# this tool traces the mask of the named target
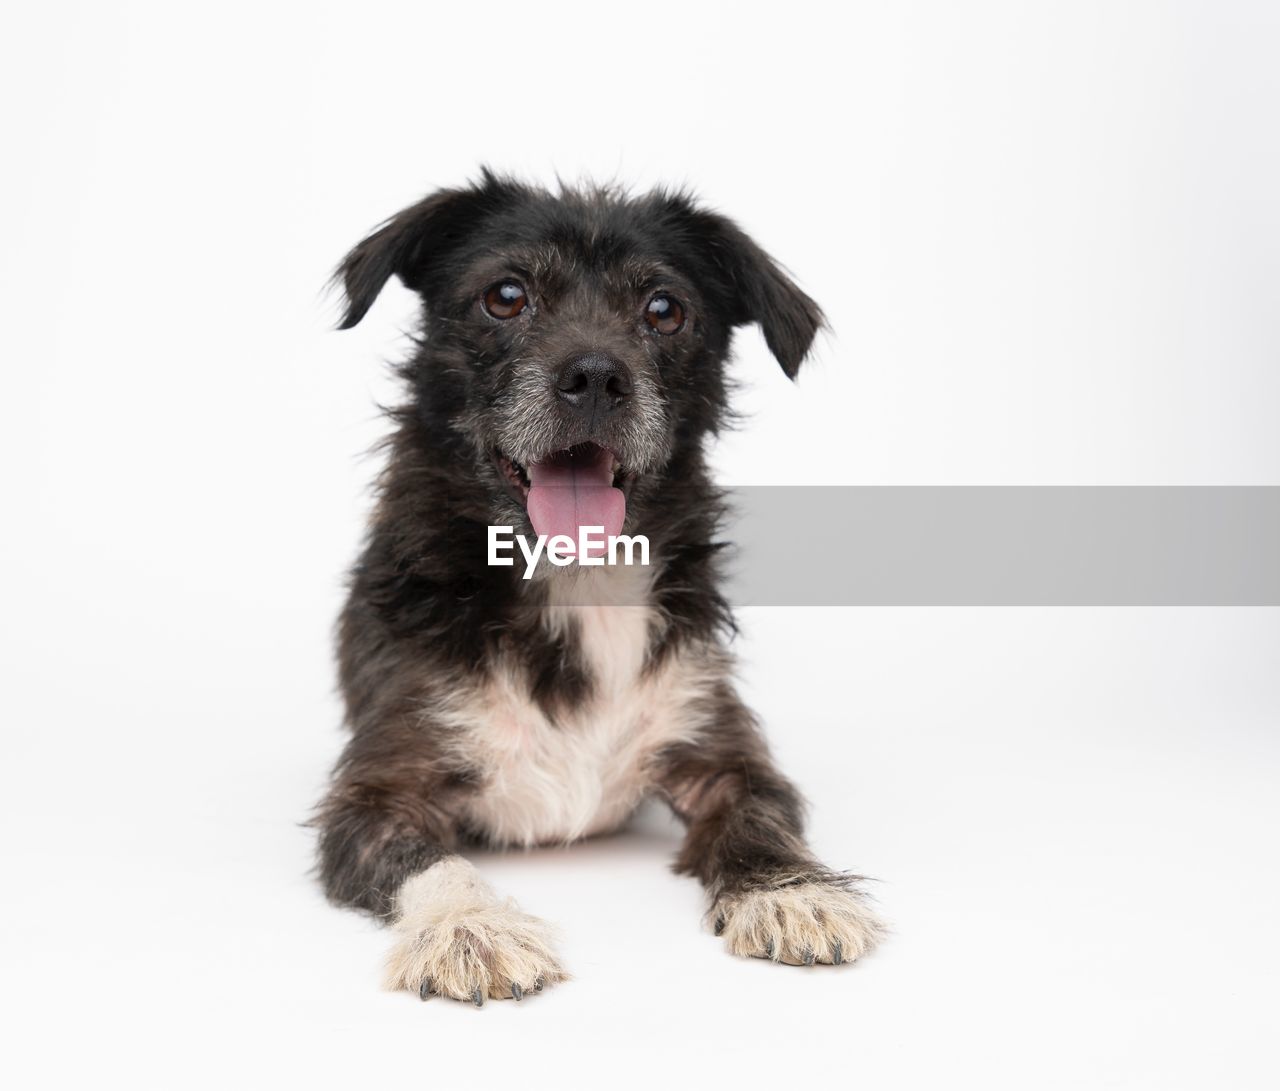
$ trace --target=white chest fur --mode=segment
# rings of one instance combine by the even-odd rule
[[[694,736],[698,727],[689,714],[690,706],[718,675],[711,657],[686,655],[669,658],[658,671],[643,671],[655,618],[649,606],[602,603],[599,587],[577,585],[578,603],[566,595],[547,610],[546,624],[552,629],[574,626],[594,683],[591,697],[553,722],[529,697],[525,680],[514,672],[498,672],[480,685],[450,717],[470,763],[480,765],[484,783],[468,808],[471,823],[496,843],[527,845],[569,841],[619,826],[651,788],[651,760],[662,747]],[[625,594],[616,596],[629,603],[638,600]]]

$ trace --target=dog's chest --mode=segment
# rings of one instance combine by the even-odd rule
[[[622,823],[651,788],[652,757],[666,745],[691,737],[696,730],[688,708],[709,682],[702,664],[692,656],[674,656],[656,671],[644,671],[652,620],[651,610],[640,606],[583,606],[566,608],[565,616],[550,618],[551,625],[574,624],[593,680],[592,697],[552,721],[528,695],[527,684],[516,672],[493,675],[454,720],[469,763],[481,770],[482,784],[467,808],[470,824],[494,842],[525,845],[566,841],[615,828]]]

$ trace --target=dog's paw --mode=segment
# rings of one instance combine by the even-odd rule
[[[482,1005],[486,998],[519,1000],[567,977],[552,949],[549,928],[544,922],[519,910],[511,901],[446,915],[424,928],[403,932],[388,961],[386,985],[391,989],[408,989],[424,999],[437,995]]]
[[[397,897],[399,915],[394,927],[400,937],[387,963],[386,987],[396,990],[407,989],[425,999],[438,995],[482,1005],[486,997],[519,999],[567,977],[553,951],[550,927],[539,919],[521,911],[513,901],[499,899],[466,861],[453,855],[405,881]]]
[[[863,895],[840,884],[819,881],[797,883],[722,895],[711,912],[715,933],[723,936],[731,953],[799,965],[850,962],[872,949],[886,933],[886,927],[869,908]]]

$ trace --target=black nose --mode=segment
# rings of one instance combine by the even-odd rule
[[[626,366],[611,356],[603,353],[591,352],[573,356],[565,361],[557,374],[556,385],[558,396],[582,415],[590,418],[606,414],[621,405],[634,392],[631,376]]]

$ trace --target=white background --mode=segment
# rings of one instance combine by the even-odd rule
[[[1280,626],[1275,610],[758,610],[743,617],[744,688],[767,720],[780,759],[813,801],[813,840],[829,862],[871,873],[896,936],[880,953],[847,970],[801,970],[731,959],[699,925],[699,891],[665,871],[679,834],[657,811],[628,834],[567,849],[480,859],[493,882],[560,926],[574,981],[523,1004],[426,1004],[377,989],[385,933],[325,904],[309,875],[313,836],[301,826],[342,743],[328,639],[367,504],[378,404],[397,396],[383,363],[401,355],[413,300],[393,286],[354,333],[332,334],[326,274],[371,225],[438,185],[460,183],[485,163],[531,176],[687,183],[744,224],[826,308],[835,331],[794,386],[747,330],[735,366],[750,424],[715,451],[722,479],[742,484],[1279,484],[1280,9],[1264,3],[783,4],[31,4],[7,17],[3,45],[3,399],[3,931],[4,1074],[11,1086],[620,1087],[1274,1087],[1279,894],[1276,861]]]

